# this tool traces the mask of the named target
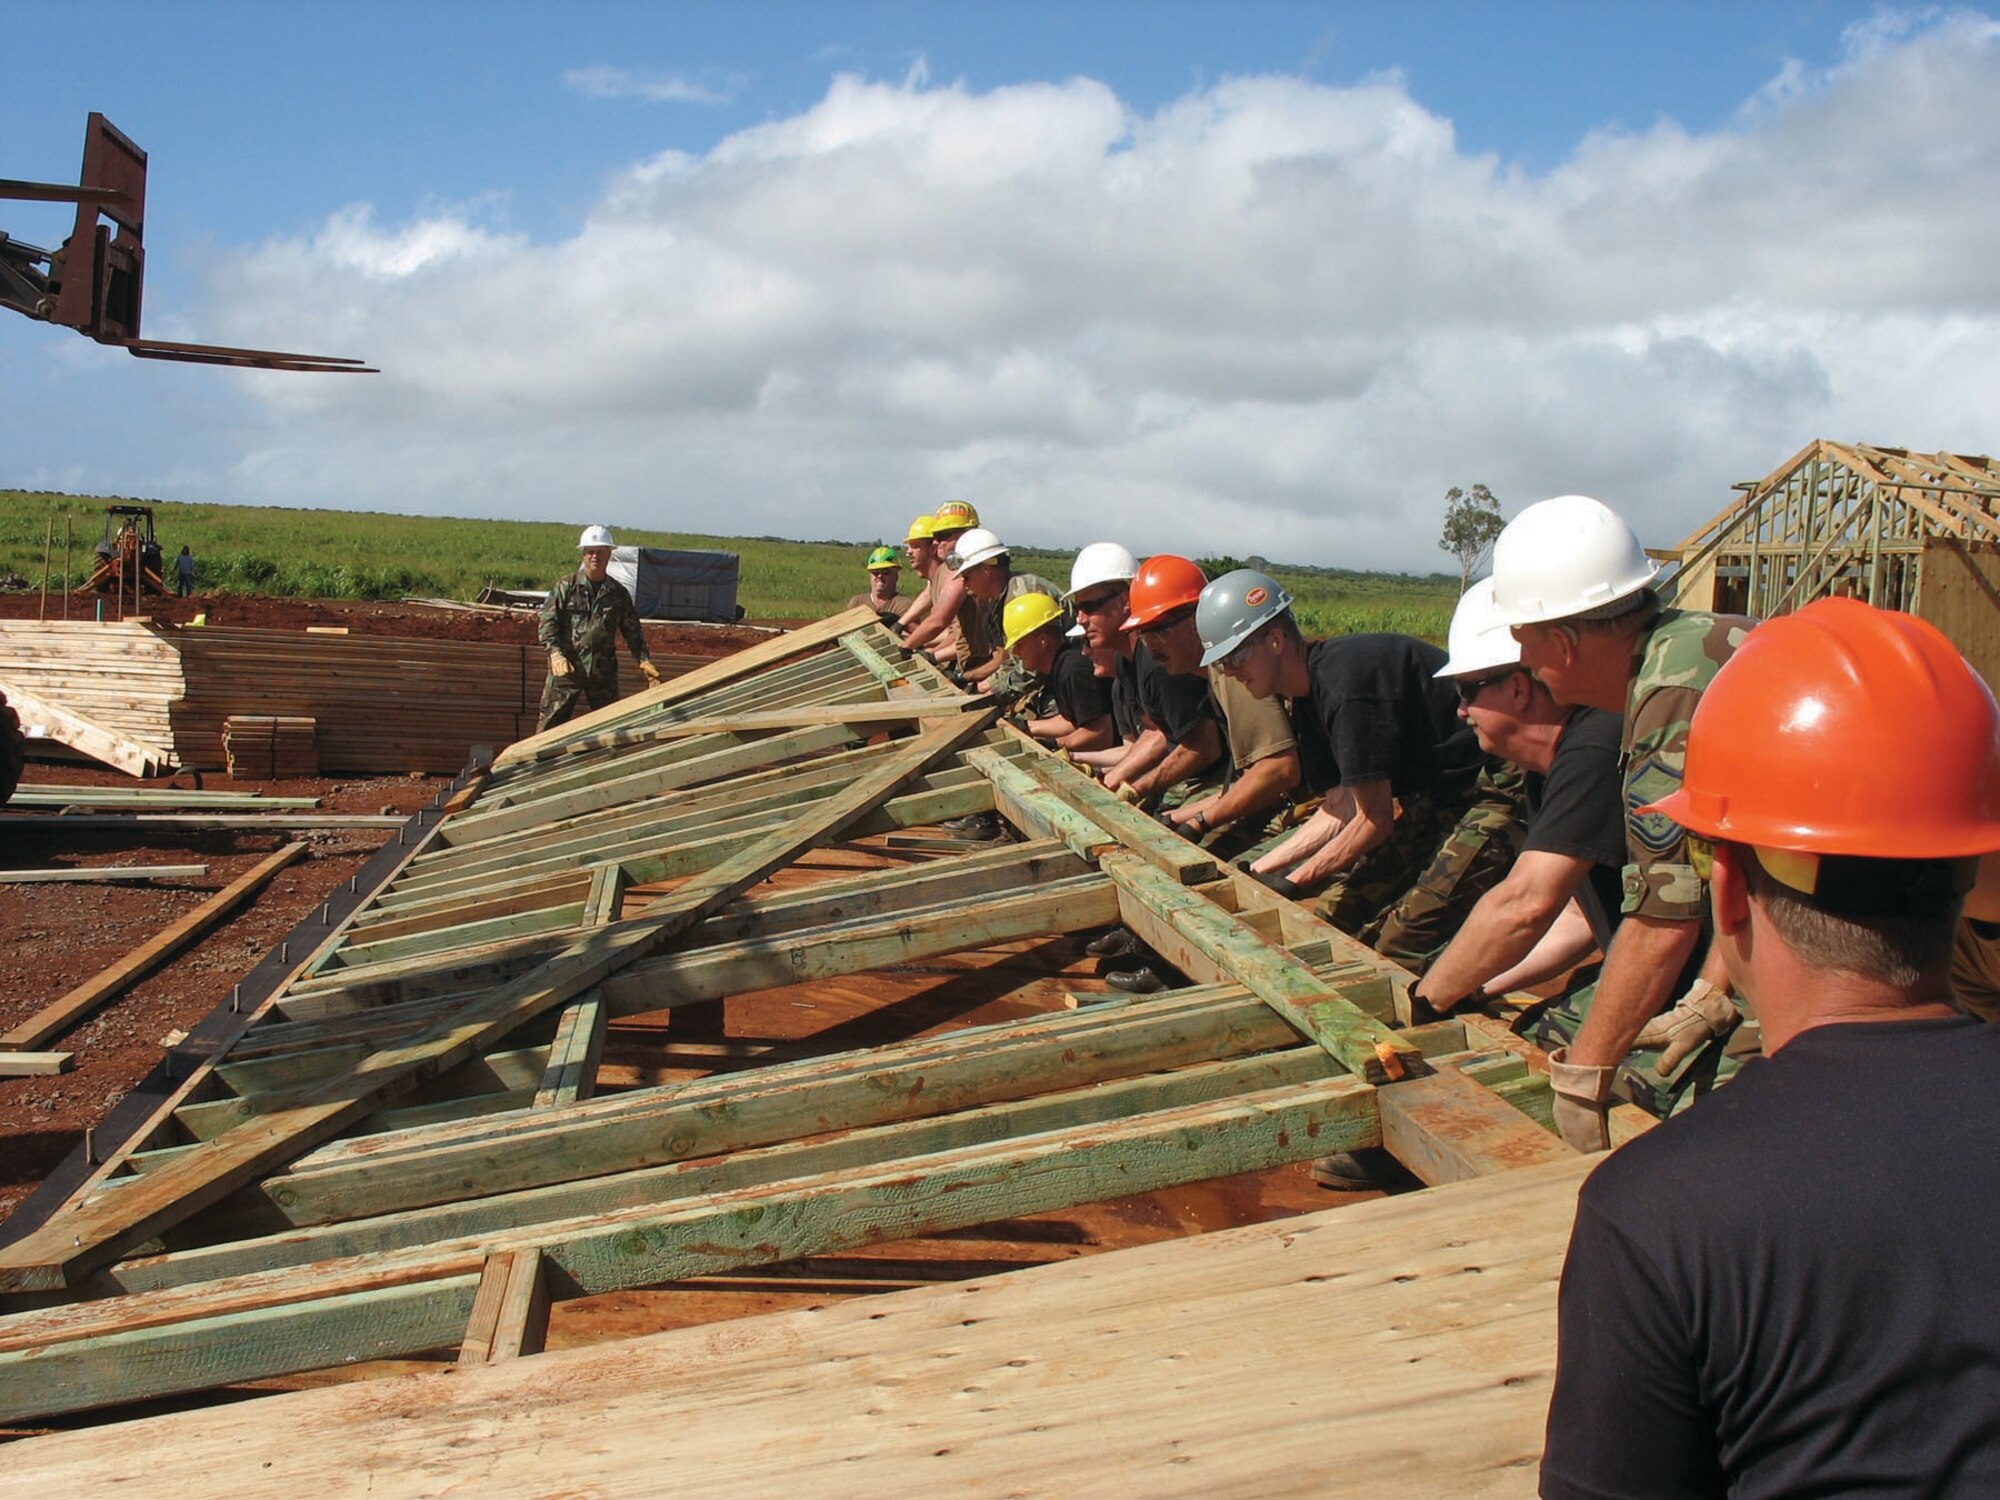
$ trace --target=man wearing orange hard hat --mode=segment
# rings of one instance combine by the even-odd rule
[[[1717,949],[1730,981],[1761,1023],[1765,1056],[1745,1063],[1728,1087],[1620,1148],[1583,1183],[1560,1295],[1558,1359],[1541,1474],[1542,1495],[2000,1494],[2000,1305],[1987,1268],[2000,1235],[2000,1032],[1956,1007],[1947,978],[1962,900],[1981,856],[2000,851],[2000,715],[1990,691],[1934,626],[1849,599],[1826,599],[1758,627],[1719,671],[1694,712],[1680,787],[1648,808],[1684,829],[1709,887]]]

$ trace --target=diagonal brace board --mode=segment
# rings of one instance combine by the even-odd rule
[[[1185,968],[1193,963],[1197,980],[1230,979],[1245,986],[1356,1075],[1378,1084],[1428,1071],[1421,1055],[1406,1041],[1363,1012],[1309,966],[1246,923],[1139,857],[1121,854],[1104,857],[1100,866],[1120,888],[1123,919],[1139,936]]]
[[[287,1106],[226,1132],[130,1188],[72,1207],[0,1254],[0,1291],[53,1290],[111,1260],[367,1115],[384,1100],[460,1062],[549,1008],[573,998],[628,964],[652,953],[789,861],[858,820],[907,779],[984,731],[998,712],[996,707],[918,737],[906,749],[792,825],[754,842],[741,853],[648,907],[642,921],[587,934],[523,978],[489,993],[415,1038],[376,1055],[353,1074],[333,1080]]]

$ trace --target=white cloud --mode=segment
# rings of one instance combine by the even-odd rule
[[[311,240],[275,242],[230,258],[227,297],[195,320],[215,336],[367,356],[386,373],[357,381],[244,379],[239,388],[268,408],[213,491],[247,500],[570,519],[581,506],[618,523],[735,533],[870,537],[951,494],[973,499],[1004,536],[1063,546],[1112,535],[1135,546],[1429,570],[1449,563],[1433,544],[1447,487],[1486,481],[1511,509],[1558,491],[1592,491],[1630,510],[1652,543],[1669,543],[1811,437],[1988,449],[2000,400],[2000,272],[1989,207],[2000,184],[2000,25],[1956,13],[1886,19],[1854,33],[1830,72],[1788,64],[1720,131],[1599,132],[1541,176],[1459,149],[1449,121],[1423,109],[1393,74],[1338,88],[1287,77],[1230,78],[1143,116],[1089,78],[976,92],[931,82],[920,61],[899,85],[841,76],[813,108],[735,133],[700,155],[668,151],[617,172],[587,220],[559,244],[494,231],[474,205],[379,228],[364,206],[340,211]],[[583,90],[637,91],[632,74],[590,69]]]
[[[569,69],[562,75],[565,86],[590,99],[635,99],[650,103],[683,103],[703,105],[730,104],[744,85],[739,77],[704,83],[680,74],[647,73],[606,65]]]

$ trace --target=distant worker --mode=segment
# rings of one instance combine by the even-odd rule
[[[966,649],[961,670],[971,685],[1010,701],[1030,686],[1029,673],[1011,660],[1004,640],[1003,611],[1007,602],[1032,595],[1045,596],[1060,606],[1060,593],[1052,584],[1035,574],[1015,571],[1007,546],[992,530],[974,527],[958,537],[947,561],[967,591],[959,622]]]
[[[914,601],[898,592],[903,562],[899,550],[889,546],[878,546],[869,553],[865,566],[868,574],[868,590],[849,598],[845,607],[849,609],[865,606],[873,610],[887,622],[897,622]]]
[[[1069,752],[1105,750],[1115,744],[1110,679],[1099,677],[1079,639],[1067,634],[1067,617],[1059,601],[1039,593],[1028,593],[1007,602],[1002,613],[1006,649],[1045,686],[1046,712],[1026,717],[1022,726],[1031,736]]]
[[[1607,1099],[1613,1087],[1653,1113],[1670,1113],[1676,1100],[1720,1077],[1729,1054],[1726,1040],[1741,1019],[1718,961],[1704,967],[1710,914],[1704,882],[1682,828],[1664,813],[1645,810],[1680,787],[1689,724],[1703,691],[1756,623],[1746,617],[1665,609],[1651,585],[1658,572],[1631,527],[1609,507],[1585,495],[1566,495],[1532,504],[1508,523],[1495,543],[1493,578],[1496,609],[1511,625],[1525,664],[1559,702],[1624,714],[1621,741],[1627,848],[1620,923],[1596,985],[1550,1008],[1537,1023],[1536,1039],[1550,1049],[1556,1123],[1567,1141],[1581,1151],[1606,1149]],[[1662,1040],[1678,1061],[1667,1077],[1648,1064],[1625,1065],[1643,1029],[1658,1019],[1649,1040]]]
[[[585,528],[580,536],[581,567],[553,585],[539,615],[538,639],[548,652],[548,675],[542,695],[538,730],[564,723],[577,713],[580,701],[591,711],[608,705],[618,698],[616,638],[622,634],[649,685],[658,685],[661,676],[650,659],[637,610],[627,590],[607,573],[615,540],[607,527],[596,525]]]
[[[195,561],[191,554],[189,546],[184,544],[178,553],[175,564],[177,594],[183,598],[192,594],[195,572]]]
[[[913,650],[922,650],[940,665],[956,672],[965,664],[967,647],[962,637],[962,612],[967,596],[964,582],[946,562],[962,534],[980,524],[977,509],[965,501],[947,501],[932,516],[930,541],[939,569],[930,577],[930,597],[923,617],[905,633],[905,644]]]
[[[1957,1012],[1946,980],[1960,904],[1980,855],[2000,849],[2000,719],[1992,695],[1940,631],[1913,616],[1829,598],[1757,627],[1713,676],[1685,734],[1684,772],[1664,801],[1638,810],[1670,821],[1707,875],[1722,965],[1763,1027],[1763,1050],[1723,1089],[1620,1147],[1584,1180],[1560,1286],[1557,1361],[1539,1484],[1549,1500],[1648,1495],[1993,1496],[2000,1490],[2000,1312],[1988,1267],[2000,1234],[2000,1031]]]
[[[907,564],[921,584],[898,622],[898,628],[906,636],[929,615],[935,596],[934,588],[942,565],[933,537],[933,517],[929,512],[913,518],[907,530],[903,548]]]
[[[1319,916],[1419,974],[1457,931],[1480,897],[1501,879],[1521,846],[1525,789],[1518,771],[1482,754],[1473,730],[1457,718],[1458,696],[1435,675],[1446,663],[1445,652],[1415,637],[1375,632],[1308,642],[1292,614],[1292,598],[1275,580],[1255,569],[1224,574],[1203,591],[1196,617],[1206,664],[1219,666],[1257,696],[1289,699],[1304,778],[1322,804],[1290,837],[1257,859],[1250,868],[1281,893],[1303,898],[1316,893]]]

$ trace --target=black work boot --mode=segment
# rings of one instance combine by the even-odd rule
[[[1097,958],[1119,958],[1128,957],[1139,952],[1141,946],[1136,936],[1124,927],[1115,927],[1082,945],[1085,955]]]
[[[1106,973],[1103,977],[1108,986],[1123,993],[1143,995],[1157,993],[1170,987],[1169,981],[1150,963],[1134,969],[1118,970]]]
[[[1005,827],[998,815],[993,813],[979,813],[946,821],[937,826],[949,835],[971,841],[986,842],[998,841],[1005,836]]]
[[[1413,1175],[1389,1152],[1379,1147],[1369,1147],[1351,1152],[1343,1151],[1316,1158],[1310,1164],[1311,1177],[1319,1186],[1346,1191],[1386,1190],[1415,1182]]]

